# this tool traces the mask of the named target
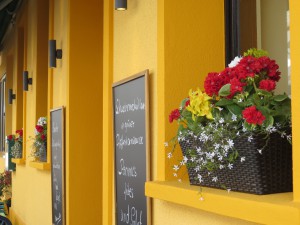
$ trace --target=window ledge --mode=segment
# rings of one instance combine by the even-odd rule
[[[179,204],[227,216],[254,222],[264,224],[300,224],[300,203],[293,202],[293,193],[284,193],[268,195],[256,195],[234,192],[227,193],[227,191],[203,187],[203,193],[204,201],[199,201],[199,187],[190,185],[184,182],[180,183],[176,181],[154,181],[152,182],[146,182],[145,191],[146,196]]]
[[[19,165],[25,165],[26,161],[25,158],[12,158],[11,161],[12,162]]]
[[[44,170],[50,170],[51,168],[50,163],[44,162],[39,162],[31,161],[30,163],[29,161],[29,166],[37,169]]]

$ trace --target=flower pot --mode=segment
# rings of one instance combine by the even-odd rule
[[[194,168],[188,168],[190,183],[193,185],[199,185],[203,186],[223,189],[225,188],[234,191],[257,194],[268,194],[286,192],[292,192],[292,148],[290,143],[286,139],[282,138],[276,133],[270,134],[270,139],[265,149],[260,154],[258,150],[265,145],[265,139],[261,136],[257,135],[253,135],[253,140],[249,143],[247,137],[240,137],[234,140],[234,146],[238,151],[240,156],[245,157],[245,161],[241,162],[240,158],[234,163],[232,169],[226,168],[215,171],[210,173],[204,170],[196,172]],[[196,149],[200,143],[191,137],[186,137],[185,140],[179,142],[184,156],[189,157],[186,153],[191,149]],[[198,174],[202,175],[202,180],[201,184],[199,183]],[[218,177],[217,182],[213,181],[212,177]]]
[[[39,161],[42,162],[47,162],[47,145],[46,143],[42,145],[39,149],[39,156],[40,154]]]

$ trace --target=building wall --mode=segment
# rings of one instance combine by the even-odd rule
[[[23,8],[18,24],[24,28],[24,54],[20,55],[17,43],[18,33],[15,29],[1,57],[5,58],[0,66],[0,74],[6,72],[9,76],[6,84],[12,88],[19,72],[27,69],[34,83],[25,94],[19,86],[13,87],[23,95],[23,108],[17,107],[16,102],[7,107],[7,134],[13,133],[21,122],[26,130],[26,141],[24,148],[27,156],[26,162],[17,165],[17,170],[13,174],[13,196],[10,217],[15,225],[51,225],[51,175],[49,170],[40,170],[30,166],[29,158],[31,143],[28,139],[32,134],[37,118],[45,114],[44,105],[47,101],[47,115],[51,109],[64,106],[66,110],[66,215],[67,225],[92,224],[101,224],[101,217],[104,225],[114,224],[113,173],[111,114],[111,84],[146,69],[150,71],[151,171],[151,180],[173,180],[169,167],[170,163],[165,158],[164,142],[174,135],[175,125],[168,124],[168,114],[172,109],[178,107],[179,100],[187,95],[190,88],[201,87],[206,74],[211,71],[220,71],[224,66],[224,21],[222,0],[205,1],[193,0],[189,3],[169,0],[155,1],[151,0],[135,1],[128,1],[128,10],[123,12],[113,11],[112,0],[105,0],[103,4],[97,0],[87,2],[53,0],[49,1],[49,39],[57,40],[57,48],[63,49],[63,58],[57,61],[57,68],[45,70],[45,61],[38,61],[42,58],[47,58],[47,44],[38,44],[44,37],[43,25],[36,21],[47,21],[47,17],[39,20],[43,16],[44,4],[39,0],[28,0],[28,8]],[[159,200],[152,199],[152,223],[156,225],[165,224],[179,225],[186,224],[207,224],[211,225],[228,224],[244,225],[253,223],[223,216]],[[300,21],[300,6],[298,0],[291,0],[291,45],[292,63],[300,59],[299,37],[300,33],[296,21]],[[291,95],[296,97],[293,102],[293,112],[300,111],[296,99],[300,99],[297,90],[299,67],[295,63],[292,72],[295,84]],[[294,189],[299,190],[299,163],[294,168]],[[47,79],[47,99],[39,96]],[[299,119],[293,118],[293,127],[300,126]],[[294,150],[294,162],[299,158],[299,151]],[[23,68],[18,68],[18,61],[23,58]],[[299,202],[299,192],[294,192],[294,199]],[[294,139],[294,148],[298,149],[298,142]],[[296,129],[293,135],[299,136]]]
[[[158,180],[165,171],[158,168],[159,152],[164,152],[163,143],[176,131],[168,123],[168,114],[171,109],[178,107],[180,100],[186,96],[190,88],[202,87],[203,79],[209,71],[220,70],[224,67],[224,40],[223,1],[219,0],[209,1],[193,1],[189,3],[175,1],[155,1],[147,0],[136,2],[128,1],[128,11],[114,11],[114,33],[113,46],[114,50],[113,71],[113,82],[117,81],[146,69],[150,69],[150,97],[151,163],[152,180]],[[199,220],[203,224],[253,224],[245,221],[225,217],[153,199],[152,204],[152,216],[153,224],[199,224]],[[164,126],[166,126],[164,140],[159,135]],[[167,179],[173,179],[167,171]],[[166,170],[169,171],[168,163],[166,161]],[[214,15],[212,19],[207,19]]]

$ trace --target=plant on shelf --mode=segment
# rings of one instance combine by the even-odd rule
[[[33,147],[31,151],[31,157],[36,161],[46,162],[47,160],[47,117],[40,117],[38,120],[37,124],[35,127],[35,137],[31,139],[33,139]]]
[[[289,96],[285,93],[280,95],[273,93],[280,78],[279,67],[274,60],[270,59],[264,50],[250,49],[241,57],[236,57],[225,70],[218,73],[208,73],[204,83],[204,92],[199,88],[195,91],[190,90],[188,97],[182,100],[180,107],[172,111],[169,117],[169,122],[178,121],[178,134],[170,141],[172,150],[168,152],[168,158],[172,157],[175,146],[179,142],[183,152],[183,159],[173,165],[174,176],[178,176],[179,171],[184,165],[188,168],[191,184],[230,189],[234,181],[226,178],[222,171],[229,171],[237,169],[238,173],[248,167],[255,167],[250,159],[249,153],[253,154],[255,159],[257,154],[261,155],[268,154],[270,146],[274,140],[282,139],[291,143],[291,102]],[[232,190],[263,193],[271,191],[257,191],[259,185],[254,184],[249,180],[252,189],[243,191],[234,186]],[[248,142],[252,146],[246,152]],[[277,155],[273,151],[270,155]],[[287,171],[288,176],[292,173]],[[287,148],[291,149],[290,144]]]
[[[12,185],[11,178],[11,171],[5,170],[4,172],[0,173],[0,191],[1,201],[9,201],[7,200],[11,199],[11,183]]]
[[[16,135],[8,135],[6,138],[6,142],[14,145],[11,148],[11,156],[14,158],[22,158],[23,154],[23,148],[22,150],[23,140],[23,130],[21,129],[16,131]]]

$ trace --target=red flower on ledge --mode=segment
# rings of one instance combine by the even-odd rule
[[[265,119],[265,116],[258,110],[257,110],[255,106],[250,106],[242,111],[243,119],[244,117],[247,123],[257,125],[257,124],[262,125]]]

